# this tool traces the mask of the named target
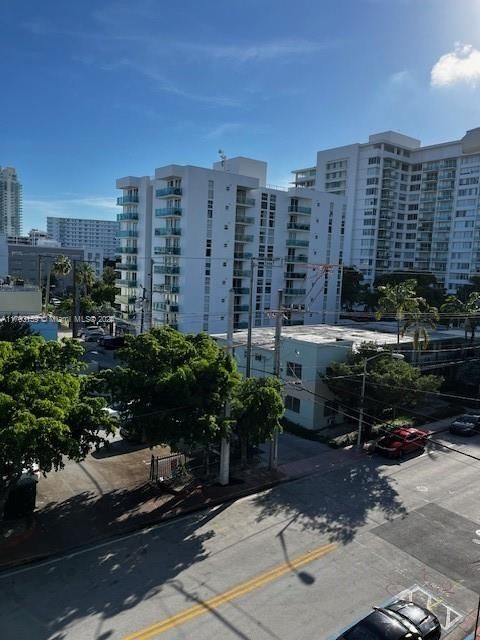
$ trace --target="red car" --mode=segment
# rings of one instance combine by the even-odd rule
[[[423,450],[429,436],[429,432],[411,427],[399,427],[393,429],[389,434],[384,436],[377,441],[375,445],[375,450],[388,457],[395,458],[401,458],[405,455],[418,450]]]

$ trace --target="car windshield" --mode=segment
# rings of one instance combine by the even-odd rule
[[[344,633],[342,637],[346,640],[387,640],[404,640],[407,629],[401,623],[379,611],[375,611],[348,631]]]

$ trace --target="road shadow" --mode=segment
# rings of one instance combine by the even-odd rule
[[[117,440],[113,442],[107,442],[102,446],[98,448],[91,453],[91,456],[96,459],[103,459],[119,455],[124,455],[136,451],[149,448],[148,444],[142,443],[133,443],[122,439],[123,440]]]
[[[214,525],[209,523],[226,505],[213,510],[206,510],[186,518],[175,519],[169,526],[159,527],[152,531],[140,529],[133,538],[112,540],[78,557],[45,565],[28,573],[28,597],[25,591],[25,575],[21,573],[0,577],[0,596],[5,604],[13,598],[17,610],[15,627],[19,629],[18,638],[28,637],[22,633],[22,608],[24,606],[25,634],[30,620],[35,620],[35,639],[63,640],[70,637],[69,626],[79,620],[98,617],[98,626],[92,638],[105,640],[115,634],[114,617],[161,593],[167,583],[178,580],[179,573],[208,556],[204,543],[215,535]],[[86,491],[59,504],[50,504],[36,514],[34,533],[36,537],[36,553],[46,553],[54,538],[56,547],[66,549],[82,545],[98,533],[120,535],[135,527],[147,526],[154,518],[155,510],[145,513],[144,506],[148,501],[149,507],[158,491],[146,484],[133,489],[112,492],[99,497]],[[168,605],[159,599],[158,618],[169,617]],[[170,509],[185,498],[176,494],[167,498]],[[165,508],[159,495],[159,511]],[[52,599],[52,582],[55,586]]]
[[[325,474],[314,475],[301,481],[307,485],[300,492],[297,483],[284,484],[280,489],[257,495],[255,501],[260,510],[257,520],[261,520],[266,517],[275,516],[292,523],[292,528],[308,529],[326,536],[330,542],[348,544],[354,539],[357,532],[367,521],[370,517],[380,520],[406,516],[407,512],[400,499],[395,487],[396,481],[382,473],[375,460],[367,457],[356,461],[351,465],[335,469]]]

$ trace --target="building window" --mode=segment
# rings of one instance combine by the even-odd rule
[[[285,397],[285,408],[296,413],[300,413],[300,400],[297,398],[288,395],[286,396]]]
[[[302,365],[298,363],[292,362],[287,362],[287,376],[290,377],[294,377],[300,379],[301,379],[302,375]]]

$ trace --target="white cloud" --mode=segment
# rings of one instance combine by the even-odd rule
[[[476,86],[480,81],[480,51],[476,49],[470,44],[464,44],[456,43],[452,52],[442,55],[432,68],[431,75],[431,85],[434,87],[440,87],[458,84],[467,84],[471,86]]]
[[[246,62],[252,60],[265,60],[294,55],[302,55],[311,54],[323,50],[330,47],[332,43],[326,43],[303,40],[284,40],[280,41],[273,41],[259,45],[228,45],[222,46],[193,44],[189,43],[177,44],[178,48],[180,48],[202,54],[212,58],[221,59],[232,59],[241,62]]]
[[[402,70],[392,74],[388,79],[388,85],[392,87],[402,87],[411,84],[412,78],[410,72],[407,70]]]

